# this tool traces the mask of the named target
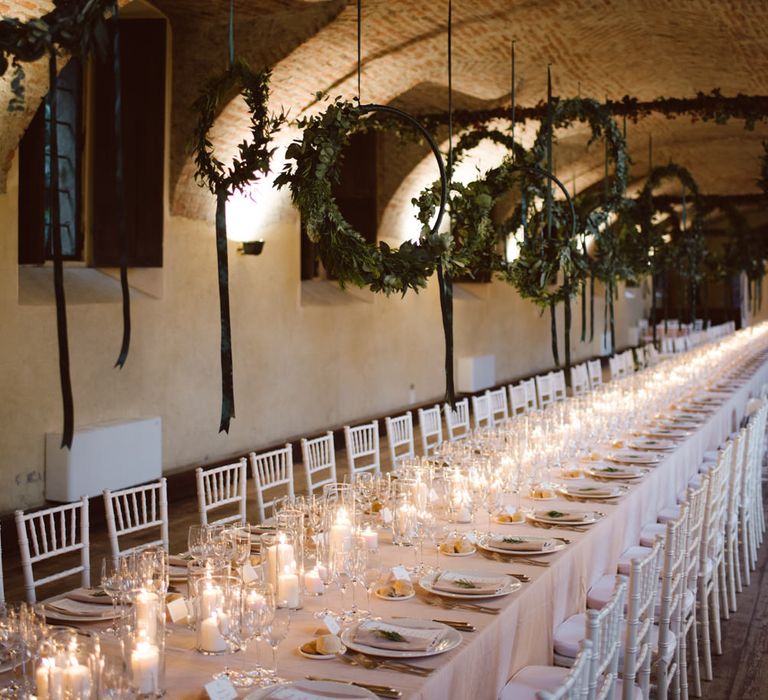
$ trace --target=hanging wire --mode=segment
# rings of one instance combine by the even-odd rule
[[[553,116],[552,93],[551,68],[551,64],[547,63],[547,119],[548,123],[547,136],[547,172],[553,173]],[[552,201],[553,197],[551,180],[548,181],[547,190],[546,206],[547,212],[547,238],[551,238],[552,224]]]
[[[362,35],[361,0],[357,0],[357,96],[358,104],[361,104],[361,72],[362,54],[361,50],[362,46]]]
[[[452,75],[452,0],[449,0],[448,13],[448,28],[447,32],[448,42],[447,50],[448,56],[448,129],[449,133],[448,156],[448,176],[449,186],[452,178],[453,164],[453,122]],[[451,217],[449,217],[449,227],[450,225]]]
[[[229,25],[229,66],[231,67],[234,63],[234,0],[230,0]]]
[[[515,134],[516,102],[516,54],[515,47],[516,41],[514,38],[511,42],[511,122],[511,138],[514,146]],[[513,150],[513,157],[514,155],[514,148]]]

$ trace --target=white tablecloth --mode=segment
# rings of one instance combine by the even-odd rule
[[[279,650],[279,673],[291,680],[309,675],[390,685],[403,691],[403,698],[495,700],[508,679],[524,665],[552,663],[552,631],[569,616],[584,609],[587,589],[603,574],[615,572],[618,557],[624,549],[637,543],[642,526],[656,521],[657,511],[676,502],[676,494],[683,491],[690,477],[697,471],[705,451],[717,447],[734,431],[743,414],[747,400],[768,378],[768,363],[761,366],[744,385],[729,396],[713,415],[616,505],[596,505],[556,501],[545,505],[563,508],[603,511],[606,517],[584,533],[551,530],[551,535],[567,537],[573,543],[563,551],[547,557],[552,565],[546,568],[490,561],[477,554],[464,558],[441,557],[441,567],[494,573],[513,572],[526,573],[533,579],[517,592],[496,601],[483,600],[502,609],[500,616],[430,607],[416,597],[410,601],[392,602],[374,599],[371,606],[375,615],[461,620],[473,623],[478,631],[463,634],[464,641],[459,648],[439,656],[418,660],[419,665],[436,669],[427,679],[385,670],[363,670],[338,660],[314,661],[300,656],[296,647],[312,638],[318,624],[312,614],[326,605],[339,607],[339,593],[332,593],[329,598],[304,599],[304,609],[294,614],[290,633]],[[168,639],[167,682],[169,699],[205,697],[202,687],[225,664],[246,664],[256,656],[253,648],[233,656],[207,657],[195,653],[193,632],[177,627]],[[412,550],[393,547],[385,542],[381,545],[384,564],[412,563]],[[492,529],[509,534],[543,534],[527,525],[508,526],[496,525]],[[269,649],[263,644],[260,651],[263,662],[270,662]],[[428,564],[434,555],[428,552],[425,556]]]

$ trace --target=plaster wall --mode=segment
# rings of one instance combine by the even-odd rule
[[[229,246],[236,413],[229,435],[217,433],[220,407],[218,299],[213,225],[166,214],[163,269],[157,280],[132,294],[133,330],[130,356],[123,370],[113,369],[123,331],[118,296],[95,304],[82,292],[67,308],[76,426],[159,414],[163,421],[163,459],[165,472],[215,460],[287,439],[315,434],[328,427],[402,409],[407,405],[412,384],[418,402],[441,398],[444,389],[442,332],[436,283],[419,294],[388,298],[363,292],[340,292],[330,283],[301,283],[299,279],[299,221],[286,193],[275,194],[261,232],[267,244],[261,257],[239,256],[234,241]],[[60,431],[62,422],[58,374],[55,311],[52,299],[20,304],[17,230],[18,163],[12,163],[7,191],[0,198],[0,388],[0,512],[39,505],[44,499],[44,433]],[[503,282],[484,285],[463,285],[458,291],[455,311],[456,355],[496,354],[497,382],[551,367],[548,318]],[[621,302],[617,315],[619,347],[626,343],[626,327],[634,322],[641,309]],[[598,337],[590,347],[578,342],[580,312],[575,305],[573,343],[575,360],[599,352]],[[602,304],[598,293],[597,317],[602,320]]]

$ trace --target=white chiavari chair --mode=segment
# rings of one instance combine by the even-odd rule
[[[451,443],[469,435],[470,429],[469,400],[466,398],[455,402],[455,408],[451,408],[450,404],[444,403],[444,409],[448,439]]]
[[[697,601],[697,587],[699,580],[699,567],[701,559],[701,548],[705,509],[709,485],[709,476],[705,475],[699,488],[689,490],[687,499],[688,517],[686,547],[685,584],[687,591],[684,591],[680,635],[678,642],[680,650],[680,678],[682,697],[687,700],[688,696],[688,665],[687,648],[691,649],[691,671],[693,678],[693,692],[697,697],[701,697],[701,681],[698,652]]]
[[[490,402],[487,394],[483,394],[472,396],[471,398],[473,425],[474,429],[478,430],[492,427],[492,420],[491,415]]]
[[[633,700],[638,693],[632,684],[639,686],[642,697],[647,700],[650,694],[650,679],[652,660],[658,652],[658,628],[654,626],[654,619],[663,551],[661,538],[658,538],[644,557],[632,560],[630,564],[624,640],[620,658],[621,678],[621,695],[623,700]],[[600,609],[611,599],[617,583],[622,578],[615,575],[605,575],[588,591],[587,604],[589,608]]]
[[[218,525],[232,523],[246,524],[246,503],[247,462],[245,458],[241,458],[238,462],[218,467],[206,469],[200,467],[196,469],[196,478],[198,503],[201,525]],[[209,512],[222,509],[231,510],[233,506],[237,506],[237,513],[224,516],[212,522],[209,517]]]
[[[588,375],[592,391],[603,384],[602,366],[599,359],[595,359],[587,362]]]
[[[599,699],[613,698],[617,683],[622,624],[626,598],[627,584],[626,579],[620,578],[609,601],[599,610],[591,609],[570,617],[555,630],[554,638],[554,657],[556,665],[571,666],[575,659],[579,644],[584,638],[592,643],[592,663],[588,693],[587,697]]]
[[[736,593],[740,593],[742,589],[739,556],[739,512],[741,489],[746,443],[746,429],[742,428],[734,438],[733,443],[732,459],[729,469],[728,502],[726,514],[725,535],[725,561],[727,577],[726,579],[728,604],[725,613],[726,620],[729,616],[728,611],[733,612],[737,611]]]
[[[112,556],[115,558],[126,552],[145,546],[160,545],[167,550],[169,545],[168,526],[169,520],[168,516],[167,485],[165,477],[158,481],[148,484],[116,491],[105,489],[103,495],[106,521]],[[121,537],[152,530],[158,530],[159,537],[153,540],[121,549],[119,541]]]
[[[413,459],[415,456],[415,448],[413,432],[412,413],[409,411],[397,417],[386,417],[385,421],[387,434],[388,446],[392,469],[396,469],[400,461],[404,459]]]
[[[308,494],[312,495],[316,490],[322,491],[323,486],[330,483],[336,483],[337,479],[336,472],[336,460],[334,439],[332,431],[327,431],[326,434],[312,439],[301,439],[302,460],[305,470]]]
[[[345,442],[349,473],[351,483],[355,483],[358,474],[368,472],[378,475],[381,471],[381,464],[379,434],[379,424],[377,420],[354,427],[344,426]]]
[[[491,423],[494,426],[500,425],[509,420],[509,407],[507,399],[506,388],[499,388],[499,389],[487,392],[490,413]]]
[[[609,358],[609,369],[612,382],[621,378],[625,375],[625,371],[622,358],[618,355],[615,355]]]
[[[583,396],[590,390],[590,386],[586,362],[573,366],[571,373],[571,385],[573,396]]]
[[[274,515],[274,503],[285,496],[292,500],[294,496],[294,475],[292,446],[287,443],[284,447],[257,455],[254,451],[249,453],[249,459],[256,492],[259,522],[264,523],[268,516],[267,509],[272,507],[273,511],[270,515]],[[311,476],[307,474],[308,484]]]
[[[634,354],[632,349],[628,349],[621,355],[624,367],[624,371],[625,375],[632,375],[635,371],[635,363]]]
[[[552,376],[549,374],[535,376],[535,381],[539,407],[544,408],[554,402],[554,391],[552,385]]]
[[[77,502],[52,507],[26,514],[21,510],[15,511],[15,518],[27,602],[36,603],[36,591],[37,587],[80,573],[82,587],[90,588],[89,514],[87,497],[83,497]],[[72,555],[79,552],[80,560],[78,565],[35,579],[34,568],[38,563],[60,556]]]
[[[442,418],[439,403],[433,407],[428,409],[418,408],[418,414],[423,456],[431,455],[443,442]]]
[[[550,373],[553,397],[555,402],[565,401],[567,397],[567,389],[564,370],[558,370]]]
[[[500,700],[526,700],[534,698],[538,700],[587,700],[592,660],[592,643],[586,639],[581,642],[579,651],[570,669],[554,666],[528,666],[523,668],[507,683],[500,696]]]
[[[688,518],[688,504],[682,504],[678,519],[667,522],[661,575],[659,608],[657,618],[658,632],[658,652],[654,661],[656,686],[656,697],[662,700],[667,698],[671,686],[675,697],[679,697],[680,691],[681,622],[686,582],[685,568],[686,558],[686,542]]]
[[[720,622],[720,584],[724,576],[724,542],[723,537],[725,508],[727,492],[727,477],[726,466],[730,461],[732,445],[730,442],[720,454],[717,462],[708,472],[709,483],[704,510],[704,517],[701,536],[700,557],[696,592],[701,620],[700,624],[701,634],[696,651],[702,662],[704,680],[712,680],[712,648],[718,654],[722,653]]]
[[[534,378],[529,378],[531,379],[521,381],[521,383],[525,389],[527,403],[529,412],[537,409],[541,407],[538,402],[538,396],[536,384]]]
[[[525,386],[521,383],[514,386],[510,384],[508,387],[509,399],[511,415],[514,416],[527,414],[530,410],[526,394]]]

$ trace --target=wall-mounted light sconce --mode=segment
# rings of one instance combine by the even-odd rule
[[[242,246],[238,250],[239,253],[245,255],[259,255],[262,253],[264,246],[264,239],[259,239],[261,240],[247,241],[242,242]]]

